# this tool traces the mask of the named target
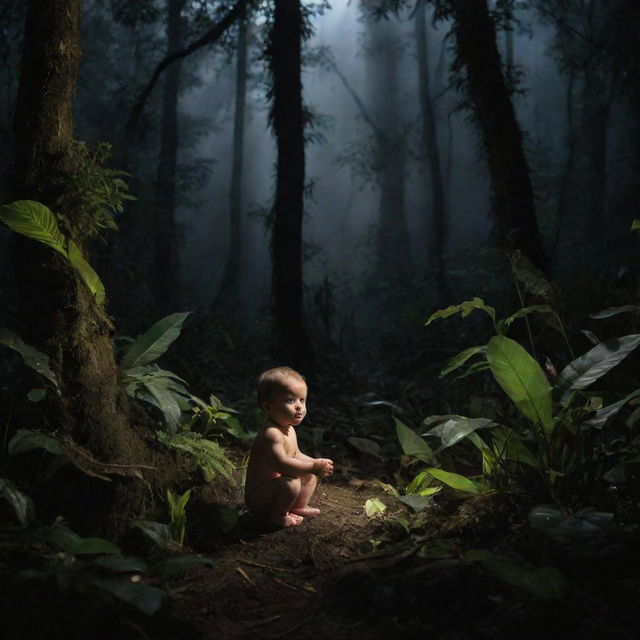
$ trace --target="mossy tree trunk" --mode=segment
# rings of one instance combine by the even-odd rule
[[[48,415],[49,426],[86,448],[98,461],[120,464],[149,463],[150,453],[140,434],[132,428],[128,418],[128,405],[120,384],[111,341],[115,329],[104,308],[54,252],[30,240],[16,239],[14,260],[21,293],[17,304],[21,321],[18,328],[22,338],[48,354],[59,381],[61,394],[51,405]],[[80,0],[28,0],[21,77],[14,120],[16,151],[13,181],[15,199],[32,199],[44,203],[57,213],[64,229],[82,249],[86,250],[91,214],[77,198],[77,205],[58,208],[62,196],[69,203],[68,180],[77,163],[74,144],[72,110],[80,52],[79,45]],[[148,490],[140,481],[123,477],[111,482],[90,478],[79,472],[68,488],[52,488],[49,497],[61,499],[55,506],[80,529],[116,533],[123,530],[126,516],[138,514]]]

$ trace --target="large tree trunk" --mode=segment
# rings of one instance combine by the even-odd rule
[[[446,215],[445,192],[441,164],[441,157],[436,128],[436,120],[431,92],[425,2],[421,0],[418,5],[415,18],[415,30],[418,66],[418,78],[420,101],[423,122],[422,135],[429,170],[431,199],[431,213],[429,221],[427,245],[428,249],[429,271],[434,275],[436,306],[444,301],[446,294],[444,253],[446,240]]]
[[[229,253],[220,288],[212,306],[216,307],[220,304],[232,309],[236,308],[239,297],[236,286],[239,278],[239,273],[243,255],[242,218],[242,186],[244,151],[245,111],[247,75],[247,53],[248,49],[247,34],[248,22],[244,5],[239,18],[236,59],[236,85],[234,119],[233,136],[233,152],[232,169],[229,199]]]
[[[522,136],[501,70],[501,64],[496,42],[495,26],[488,11],[486,0],[452,0],[451,4],[457,45],[458,63],[466,69],[467,88],[481,133],[490,171],[498,227],[503,246],[509,252],[515,249],[521,249],[539,269],[547,272],[547,262],[540,238],[536,217],[533,194],[527,162],[524,154]]]
[[[155,308],[161,316],[174,311],[175,294],[178,277],[177,234],[175,218],[176,200],[176,186],[175,181],[178,147],[178,124],[177,111],[181,64],[180,59],[168,69],[164,82],[162,108],[161,147],[157,173],[155,237],[155,247],[153,276]],[[167,43],[168,54],[180,49],[182,38],[182,24],[181,13],[186,0],[168,0]]]
[[[303,306],[302,230],[304,204],[305,159],[304,142],[304,115],[302,102],[301,53],[303,19],[299,0],[275,0],[274,22],[270,36],[269,52],[273,85],[271,118],[277,145],[277,169],[275,202],[273,208],[272,249],[273,269],[274,327],[278,357],[285,362],[307,370],[311,367],[311,351],[304,325]]]
[[[48,415],[50,426],[90,450],[99,461],[124,464],[148,462],[148,452],[141,437],[131,427],[127,418],[127,403],[118,381],[118,369],[114,361],[111,339],[113,327],[104,309],[54,252],[30,240],[18,239],[14,258],[20,286],[23,293],[17,302],[21,320],[19,331],[23,340],[48,353],[59,382],[61,394],[51,405]],[[64,216],[67,231],[84,250],[91,214],[81,205],[69,205],[61,211],[58,206],[76,162],[73,137],[72,108],[79,57],[79,0],[30,0],[28,4],[21,74],[14,123],[16,154],[13,184],[16,198],[39,200]],[[81,528],[114,532],[123,530],[132,514],[140,515],[146,490],[139,481],[122,478],[110,483],[80,475],[65,492],[51,480],[47,482],[60,510]]]

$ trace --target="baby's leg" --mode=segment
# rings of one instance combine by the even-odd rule
[[[316,516],[320,514],[320,509],[309,507],[308,504],[315,490],[317,483],[317,477],[313,473],[300,477],[301,485],[301,489],[297,498],[291,509],[291,513],[301,516]]]
[[[267,521],[276,525],[286,527],[300,524],[303,519],[300,514],[291,513],[290,511],[296,501],[301,490],[301,484],[300,479],[288,476],[280,476],[252,490],[245,498],[248,508]]]

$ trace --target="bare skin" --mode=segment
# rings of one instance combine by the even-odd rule
[[[284,527],[300,525],[305,517],[312,517],[321,514],[319,509],[308,506],[317,484],[317,476],[324,477],[333,474],[333,461],[322,458],[312,458],[300,452],[294,427],[301,423],[306,413],[307,385],[302,381],[290,377],[284,378],[282,388],[274,393],[271,398],[262,404],[272,422],[259,433],[252,447],[246,476],[245,501],[249,509],[268,522]]]

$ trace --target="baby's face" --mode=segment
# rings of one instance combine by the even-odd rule
[[[301,423],[306,414],[307,384],[303,381],[297,380],[294,378],[286,378],[281,389],[275,392],[269,400],[263,403],[263,407],[271,419],[277,424],[282,427],[295,426]]]

